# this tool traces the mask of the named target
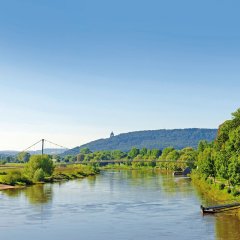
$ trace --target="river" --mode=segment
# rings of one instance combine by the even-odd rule
[[[161,174],[156,172],[130,171],[124,170],[122,171],[103,171],[99,176],[59,183],[32,186],[25,189],[0,191],[0,240],[7,240],[51,240],[103,240],[138,240],[181,239],[186,240],[201,239],[206,240],[211,239],[238,240],[240,235],[240,221],[233,211],[210,216],[202,216],[199,205],[204,204],[209,204],[192,184],[190,179]]]

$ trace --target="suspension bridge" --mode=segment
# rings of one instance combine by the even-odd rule
[[[31,152],[31,149],[33,153],[34,152],[39,152],[39,148],[36,150],[33,149],[35,146],[39,146],[41,143],[41,150],[40,150],[42,155],[46,153],[44,150],[46,150],[45,145],[46,147],[46,143],[50,144],[58,148],[62,149],[62,152],[69,150],[69,148],[53,142],[46,139],[42,139],[38,141],[33,144],[22,151],[19,153],[26,152]]]

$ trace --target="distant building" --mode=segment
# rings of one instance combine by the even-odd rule
[[[112,132],[111,131],[110,138],[114,137],[114,133]]]

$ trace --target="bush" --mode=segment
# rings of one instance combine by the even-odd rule
[[[232,190],[232,195],[235,197],[240,195],[240,192],[234,188]]]
[[[15,171],[8,173],[9,174],[3,176],[2,179],[2,183],[11,185],[22,184],[29,184],[32,182],[28,180],[28,179],[24,177],[20,171]]]
[[[24,172],[28,179],[35,181],[40,181],[44,180],[44,176],[45,177],[51,176],[54,170],[54,167],[53,162],[48,155],[33,155],[25,166]],[[39,170],[40,168],[41,170],[41,171]]]
[[[40,168],[36,170],[33,177],[33,181],[36,182],[43,181],[45,176],[44,171],[43,172],[42,168]]]
[[[231,193],[231,189],[229,187],[227,190],[227,193],[231,194],[229,193]]]
[[[211,179],[207,179],[207,183],[211,185],[212,183],[213,185],[213,180]]]
[[[225,188],[225,184],[223,183],[222,182],[219,186],[219,190],[223,190]]]

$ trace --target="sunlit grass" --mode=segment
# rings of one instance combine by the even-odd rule
[[[51,182],[55,181],[68,180],[72,179],[81,178],[97,174],[99,171],[96,167],[87,165],[73,164],[69,165],[63,164],[59,164],[55,166],[54,171],[51,177],[46,178],[46,181],[51,181]],[[21,163],[16,163],[12,164],[0,165],[0,183],[6,184],[8,183],[4,181],[6,178],[6,176],[10,176],[15,174],[17,172],[23,173],[25,164]]]

